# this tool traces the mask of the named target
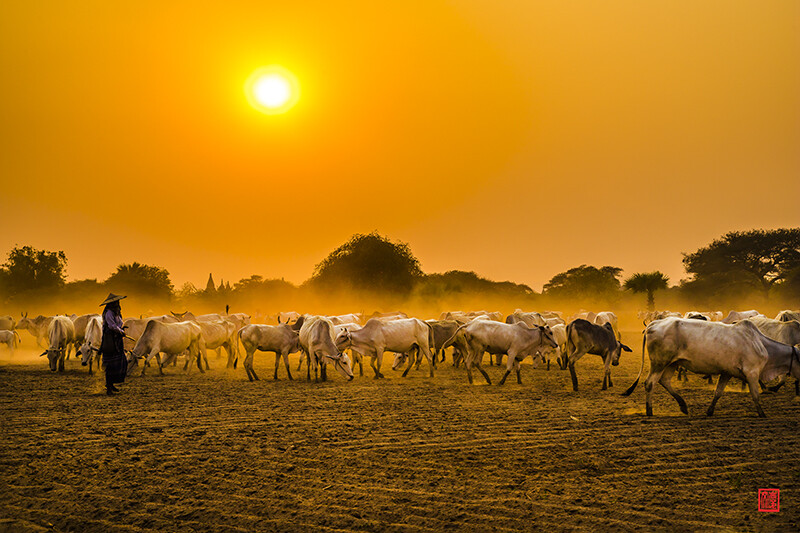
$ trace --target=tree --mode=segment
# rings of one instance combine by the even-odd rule
[[[9,253],[7,261],[0,268],[0,284],[7,295],[13,296],[22,292],[32,290],[41,290],[45,291],[59,289],[65,285],[67,258],[63,251],[56,252],[36,249],[30,246],[14,247]]]
[[[162,298],[166,298],[172,295],[173,285],[169,278],[169,272],[164,268],[142,264],[136,262],[129,264],[120,264],[115,272],[104,283],[114,292],[126,293],[131,292],[143,295]]]
[[[426,296],[433,295],[441,296],[452,293],[461,293],[469,295],[482,294],[505,296],[527,297],[535,294],[533,290],[527,285],[510,282],[496,282],[482,277],[472,271],[451,270],[444,273],[437,273],[425,275],[421,281],[423,285],[420,289],[420,293]]]
[[[599,269],[593,266],[582,265],[558,274],[543,286],[543,294],[561,298],[581,298],[592,297],[607,298],[620,291],[620,282],[618,278],[623,270],[619,267],[605,266]]]
[[[422,274],[417,258],[412,254],[408,245],[404,243],[394,242],[376,233],[353,235],[350,240],[329,254],[323,261],[316,265],[314,273],[309,282],[312,286],[324,288],[349,290],[358,289],[365,291],[398,295],[408,295]]]
[[[631,290],[635,293],[647,293],[647,302],[648,310],[652,311],[655,309],[654,294],[656,290],[667,289],[669,278],[659,271],[646,273],[638,273],[634,274],[625,281],[623,287],[627,290]]]
[[[683,262],[688,273],[693,275],[694,281],[715,280],[725,283],[743,283],[760,290],[767,299],[772,287],[786,279],[789,273],[800,265],[800,228],[786,228],[774,230],[762,230],[758,229],[744,232],[729,232],[709,245],[690,254],[684,254]]]

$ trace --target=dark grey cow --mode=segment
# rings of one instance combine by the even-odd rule
[[[578,390],[578,383],[574,364],[587,353],[600,356],[603,360],[604,366],[604,375],[602,391],[613,385],[610,372],[610,366],[617,366],[622,351],[631,352],[629,347],[617,340],[614,329],[610,323],[606,323],[600,326],[583,319],[576,319],[567,326],[567,332],[566,351],[564,355],[564,364],[569,368],[574,392]]]

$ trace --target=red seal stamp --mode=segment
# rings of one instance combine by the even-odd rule
[[[780,489],[759,489],[758,494],[758,511],[763,512],[779,512],[780,508]]]

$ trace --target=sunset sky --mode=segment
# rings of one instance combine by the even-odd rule
[[[13,1],[0,2],[0,180],[0,260],[16,244],[67,252],[69,279],[106,278],[120,262],[139,261],[168,268],[177,287],[187,280],[202,287],[209,273],[232,282],[254,274],[302,282],[326,254],[357,232],[374,231],[410,244],[426,272],[469,269],[489,278],[531,284],[537,291],[554,274],[581,264],[620,266],[626,274],[660,269],[676,282],[684,275],[680,257],[730,230],[799,226],[800,217],[800,3],[794,0],[708,1],[433,0],[396,2],[203,2]],[[302,94],[294,107],[282,115],[264,115],[250,106],[242,88],[252,72],[265,65],[279,65],[296,75]]]

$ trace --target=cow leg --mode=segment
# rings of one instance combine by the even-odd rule
[[[486,371],[482,368],[481,363],[479,360],[475,365],[476,367],[481,373],[485,379],[487,383],[487,384],[491,385],[491,381]]]
[[[763,418],[767,417],[760,404],[760,392],[758,384],[758,375],[749,375],[745,377],[749,387],[751,396],[755,404],[757,412],[759,417]]]
[[[328,366],[326,362],[321,363],[321,380],[324,382],[328,381],[327,380],[327,366]]]
[[[286,369],[288,378],[289,380],[293,380],[293,378],[291,374],[289,361],[288,357],[288,353],[283,353],[282,355]]]
[[[521,365],[519,361],[515,361],[515,366],[517,381],[518,384],[522,384],[521,377]]]
[[[578,391],[578,382],[576,373],[575,368],[575,363],[573,362],[569,362],[568,365],[569,370],[573,388],[573,391]]]
[[[370,364],[375,374],[373,379],[378,379],[382,376],[378,369],[376,365],[377,357],[378,356],[372,355],[370,357]]]
[[[710,405],[707,410],[706,415],[708,416],[712,416],[714,412],[716,404],[719,399],[723,394],[726,386],[729,380],[732,376],[730,374],[722,373],[719,378],[715,392],[714,396]]]
[[[303,362],[303,358],[305,357],[305,352],[303,351],[301,351],[299,357],[299,362],[297,370],[298,372],[301,370]]]
[[[436,367],[436,355],[429,348],[424,351],[424,356],[428,359],[429,369],[429,377],[434,377],[434,370]]]
[[[196,362],[197,366],[201,373],[205,373],[202,362],[203,357],[204,359],[206,350],[204,348],[202,349],[198,349],[196,352]],[[207,364],[207,358],[206,360],[206,366]]]
[[[652,405],[652,397],[654,386],[658,378],[659,372],[655,371],[651,369],[651,372],[648,376],[645,381],[646,403],[646,416],[653,416]]]
[[[610,371],[611,357],[608,355],[604,361],[604,376],[602,385],[601,390],[607,390],[607,388],[611,386]]]
[[[406,368],[402,374],[402,377],[406,377],[408,373],[414,364],[415,364],[414,357],[415,356],[407,354],[407,364]]]
[[[362,354],[351,349],[351,353],[353,354],[354,359],[355,359],[359,366],[359,374],[362,378],[364,374],[363,364],[363,360],[364,358]]]
[[[381,372],[382,360],[384,351],[382,347],[379,347],[376,351],[376,362],[377,366],[376,371],[376,378],[384,378],[384,376]]]
[[[516,361],[517,354],[513,353],[509,353],[507,360],[507,369],[505,373],[501,379],[498,383],[498,386],[503,386],[507,378],[511,374],[512,369],[516,367],[518,376],[518,384],[519,382],[519,365]],[[491,359],[491,353],[490,356]]]
[[[228,358],[226,368],[235,368],[236,354],[236,345],[226,344],[226,349],[228,353]]]
[[[278,381],[278,372],[280,361],[281,355],[279,352],[275,352],[275,357],[274,376],[274,380]]]
[[[251,352],[246,352],[246,356],[243,365],[246,371],[249,381],[259,380],[253,369],[253,362],[255,350]]]
[[[202,356],[205,364],[205,368],[206,370],[210,370],[210,368],[207,357],[207,350],[202,349],[204,350],[199,351]],[[217,350],[218,358],[219,356],[219,347]]]
[[[674,389],[671,384],[671,380],[674,374],[676,369],[675,365],[666,368],[660,375],[659,382],[672,396],[676,400],[679,405],[681,412],[688,415],[688,409],[686,403],[683,399]]]
[[[465,359],[465,366],[467,371],[469,384],[473,384],[472,365],[471,361],[468,360],[470,359]]]

